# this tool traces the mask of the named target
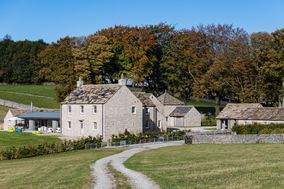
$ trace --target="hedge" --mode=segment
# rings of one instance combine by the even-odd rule
[[[284,124],[271,124],[267,125],[257,124],[253,124],[249,125],[237,125],[233,126],[232,131],[237,133],[238,134],[275,134],[284,133]]]
[[[150,141],[151,139],[155,139],[157,140],[162,137],[165,138],[170,139],[174,138],[176,139],[180,138],[179,139],[184,137],[186,133],[186,131],[182,131],[178,130],[179,131],[173,131],[161,132],[155,131],[157,132],[148,132],[136,134],[132,134],[127,131],[126,130],[124,134],[114,135],[112,135],[112,145],[116,145],[120,143],[121,141],[125,141],[128,144],[135,144],[145,141]]]
[[[76,140],[65,140],[59,143],[46,143],[35,145],[29,145],[16,147],[14,146],[7,148],[3,149],[0,153],[0,158],[1,160],[6,159],[18,159],[32,157],[50,154],[64,152],[76,150],[81,150],[85,149],[85,146],[89,144],[95,144],[98,146],[100,146],[102,142],[102,137],[97,137],[99,138],[89,136],[89,137]]]

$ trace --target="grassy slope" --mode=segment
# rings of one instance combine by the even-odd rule
[[[1,106],[0,104],[0,123],[3,123],[4,122],[4,118],[6,115],[9,108],[4,106]]]
[[[139,153],[126,162],[126,167],[141,171],[153,179],[160,185],[162,189],[201,188],[284,188],[284,144],[261,144],[239,145],[213,145],[206,144],[202,145],[185,145],[178,147],[171,147]]]
[[[0,85],[0,91],[5,91],[21,93],[25,93],[42,96],[50,97],[54,97],[54,90],[55,86],[37,85]]]
[[[30,133],[16,133],[0,132],[0,149],[2,149],[6,147],[13,146],[27,145],[43,143],[48,142],[53,143],[51,142],[56,142],[60,141],[60,139],[54,136],[48,136],[34,135]]]
[[[24,159],[18,160],[12,160],[0,161],[0,183],[1,189],[12,189],[25,188],[58,188],[62,189],[64,188],[69,189],[90,188],[91,179],[90,172],[90,164],[103,157],[119,152],[120,150],[108,149],[106,150],[86,150],[71,152],[50,155]]]
[[[0,85],[0,99],[3,99],[12,101],[25,104],[30,105],[31,102],[33,102],[33,105],[38,107],[45,108],[59,108],[59,103],[55,100],[54,93],[54,86],[33,85]],[[32,95],[40,95],[38,96],[30,96]]]

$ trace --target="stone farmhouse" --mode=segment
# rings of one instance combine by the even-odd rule
[[[68,136],[96,136],[101,135],[105,140],[110,139],[112,135],[117,135],[125,132],[126,130],[131,133],[141,133],[147,131],[162,130],[166,130],[170,128],[193,126],[201,126],[201,114],[192,106],[188,106],[166,92],[166,93],[157,98],[152,93],[137,92],[133,91],[126,85],[127,81],[125,78],[120,79],[118,84],[111,84],[83,85],[82,81],[77,81],[77,88],[61,103],[61,118],[62,134]]]
[[[284,123],[284,108],[274,107],[263,107],[261,104],[257,103],[242,103],[236,104],[230,103],[225,106],[225,107],[216,118],[217,120],[217,128],[223,130],[231,130],[234,125],[238,125],[259,124],[275,124]]]

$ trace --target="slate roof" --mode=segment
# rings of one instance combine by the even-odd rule
[[[155,105],[150,98],[150,96],[153,94],[149,93],[137,92],[131,92],[143,103],[141,104],[145,107],[155,107]]]
[[[183,117],[190,111],[192,107],[186,106],[184,107],[177,107],[171,112],[169,116],[172,117]]]
[[[58,111],[56,112],[29,112],[18,115],[17,117],[24,119],[30,119],[34,120],[34,119],[51,120],[59,120],[60,118],[60,112]]]
[[[10,109],[10,110],[12,114],[12,115],[16,117],[17,115],[22,114],[28,112],[28,110],[16,109]]]
[[[158,100],[164,105],[184,105],[184,102],[181,101],[173,96],[166,92],[165,93],[158,97]]]
[[[241,103],[233,104],[235,103],[230,103],[225,106],[225,107],[219,114],[216,118],[219,119],[245,119],[245,117],[247,113],[244,111],[247,111],[249,109],[262,108],[262,105],[258,103]]]
[[[284,119],[284,108],[272,107],[264,107],[260,108],[250,108],[244,111],[243,115],[238,119],[255,120],[261,120],[278,121],[283,121]]]
[[[70,93],[70,95],[66,97],[62,104],[103,104],[107,102],[121,87],[120,85],[114,84],[98,84],[94,85],[84,85],[80,87],[75,89],[74,91]]]

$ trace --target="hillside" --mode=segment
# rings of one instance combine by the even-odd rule
[[[59,104],[56,100],[55,97],[54,86],[34,85],[0,85],[0,99],[12,101],[19,103],[30,105],[32,101],[34,106],[42,108],[50,108],[54,109],[59,108]]]

